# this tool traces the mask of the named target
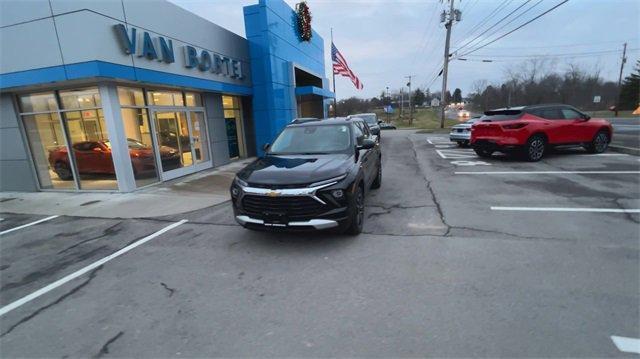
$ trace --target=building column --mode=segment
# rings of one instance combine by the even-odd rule
[[[112,157],[116,175],[118,187],[120,192],[130,192],[135,190],[136,188],[126,135],[122,118],[121,111],[116,86],[112,84],[100,84],[99,89],[102,105],[103,112],[111,146]]]

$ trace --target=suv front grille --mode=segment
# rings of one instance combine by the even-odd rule
[[[324,205],[312,198],[307,196],[291,196],[273,197],[254,195],[245,195],[242,200],[243,209],[251,216],[257,218],[262,218],[265,212],[279,213],[287,215],[290,218],[303,217],[307,217],[322,213],[329,209]]]

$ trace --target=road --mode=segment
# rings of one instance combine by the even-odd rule
[[[178,216],[149,219],[104,219],[63,216],[28,225],[46,217],[1,213],[0,232],[17,229],[0,235],[0,354],[4,357],[283,357],[387,357],[443,356],[625,357],[610,336],[640,338],[639,213],[625,213],[640,208],[640,162],[637,157],[614,153],[592,156],[576,150],[553,154],[538,163],[526,163],[499,156],[481,161],[468,149],[456,149],[443,136],[401,131],[383,131],[383,186],[367,197],[365,233],[355,237],[327,233],[285,234],[246,231],[234,223],[228,203]],[[4,313],[10,302],[19,305]],[[575,211],[599,208],[601,212]]]

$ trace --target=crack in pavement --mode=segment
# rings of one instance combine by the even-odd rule
[[[369,205],[365,205],[365,207],[370,208],[381,208],[386,210],[399,209],[417,209],[422,208],[435,207],[435,205],[422,205],[408,206],[404,206],[400,204],[389,205],[379,204],[367,204]]]
[[[54,301],[50,303],[39,308],[27,316],[23,318],[14,324],[1,334],[0,333],[0,338],[12,332],[14,329],[30,320],[42,312],[51,307],[60,303],[70,296],[74,294],[90,283],[96,276],[97,272],[104,267],[101,265],[92,271],[87,279],[83,282],[58,298]]]
[[[168,295],[170,298],[173,295],[176,290],[167,286],[165,283],[161,282],[161,286],[169,292]]]
[[[486,233],[499,234],[506,236],[520,239],[533,240],[542,240],[553,241],[570,242],[575,243],[578,241],[575,239],[566,238],[548,237],[525,236],[507,232],[503,231],[493,230],[488,230],[471,227],[461,226],[451,226],[451,230],[462,230],[469,231]]]
[[[623,213],[625,214],[626,219],[637,224],[640,224],[640,222],[639,220],[635,218],[633,214],[628,212]],[[623,198],[617,198],[612,201],[619,207],[619,208],[625,210],[626,208],[620,202],[620,200]]]
[[[432,200],[435,205],[436,209],[442,223],[447,229],[444,234],[444,236],[448,236],[451,230],[451,226],[447,223],[440,203],[439,202],[431,185],[431,181],[427,177],[420,163],[415,145],[413,141],[409,139],[414,158],[418,167],[420,174],[424,180],[427,189],[430,194]]]
[[[113,229],[115,228],[124,222],[125,221],[121,221],[103,230],[103,232],[101,235],[95,236],[79,242],[57,252],[57,254],[61,254],[66,252],[83,244],[96,240],[115,234],[116,234],[122,230],[120,229]]]
[[[97,354],[92,357],[94,358],[99,358],[103,356],[104,355],[109,353],[109,345],[110,345],[120,338],[124,333],[123,331],[118,332],[115,336],[111,338],[102,346],[100,350]]]

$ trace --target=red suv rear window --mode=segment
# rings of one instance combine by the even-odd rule
[[[523,112],[521,110],[511,109],[507,109],[505,110],[494,110],[486,111],[483,117],[480,118],[479,122],[491,122],[513,120],[518,119],[522,116]]]

